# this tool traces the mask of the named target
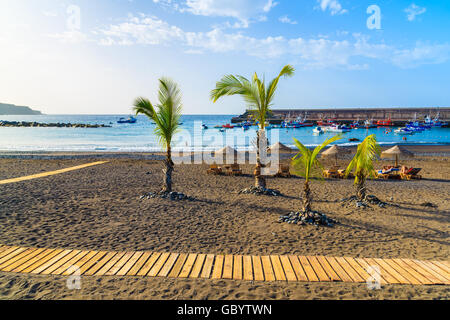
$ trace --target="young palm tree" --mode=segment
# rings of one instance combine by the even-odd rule
[[[323,168],[321,164],[317,158],[321,150],[330,144],[341,139],[342,137],[341,135],[337,135],[333,137],[328,139],[319,146],[312,150],[311,150],[306,147],[296,139],[294,137],[294,142],[299,151],[297,155],[293,157],[292,164],[295,169],[296,169],[297,173],[304,177],[305,179],[303,191],[303,209],[304,213],[311,213],[311,203],[312,201],[311,192],[309,184],[311,178],[315,176],[320,177],[322,176],[316,171]]]
[[[375,133],[365,138],[365,140],[358,146],[356,154],[349,165],[346,170],[346,176],[348,176],[354,169],[355,173],[355,181],[357,196],[360,201],[364,201],[366,198],[366,193],[365,182],[367,178],[375,176],[375,172],[373,162],[381,153],[381,149],[377,142]]]
[[[159,91],[158,93],[159,103],[156,107],[156,109],[148,99],[141,97],[137,98],[134,103],[134,111],[138,114],[144,114],[156,123],[156,127],[154,131],[159,140],[159,143],[167,150],[167,157],[165,161],[165,167],[163,171],[165,173],[163,192],[172,192],[172,173],[174,170],[174,164],[171,155],[171,143],[174,136],[180,126],[180,119],[182,110],[181,95],[180,89],[176,83],[170,79],[166,78],[161,78],[159,81]]]
[[[279,80],[284,76],[293,76],[295,69],[290,65],[286,65],[281,71],[278,76],[267,85],[264,79],[260,80],[256,72],[251,81],[242,76],[226,75],[220,81],[216,83],[216,88],[211,91],[211,99],[214,103],[219,99],[224,96],[241,95],[252,113],[255,120],[259,121],[259,129],[257,133],[256,152],[255,186],[259,188],[266,188],[266,181],[261,171],[266,166],[261,163],[261,151],[266,142],[265,127],[267,115],[271,112],[271,108]]]

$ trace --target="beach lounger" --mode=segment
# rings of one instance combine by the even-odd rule
[[[340,175],[338,171],[339,169],[339,167],[335,166],[327,170],[323,170],[323,176],[326,178],[340,178]]]
[[[353,173],[349,173],[349,174],[346,178],[345,174],[346,170],[344,169],[340,169],[342,170],[338,170],[338,172],[339,178],[343,179],[347,178],[348,179],[353,179],[354,177]]]
[[[222,168],[218,167],[218,165],[216,164],[212,164],[208,170],[207,169],[207,174],[219,175],[222,174]]]
[[[417,174],[421,171],[421,168],[412,168],[402,167],[402,169],[400,173],[402,179],[408,180],[415,179],[421,179],[422,177],[423,176]]]
[[[399,175],[400,169],[393,167],[389,167],[389,169],[386,169],[386,167],[381,170],[376,171],[376,174],[378,178],[387,180],[390,179],[398,179],[402,176]]]
[[[239,164],[234,164],[227,168],[226,174],[228,175],[237,176],[242,175],[242,170],[240,168]]]
[[[285,177],[290,178],[291,176],[290,170],[290,166],[288,165],[281,165],[280,163],[278,171],[276,175],[276,177]]]

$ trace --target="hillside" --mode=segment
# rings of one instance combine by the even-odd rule
[[[0,115],[39,115],[43,114],[39,111],[33,110],[30,108],[26,106],[18,106],[11,104],[6,104],[0,103]]]

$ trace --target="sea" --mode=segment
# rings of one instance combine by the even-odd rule
[[[117,124],[118,119],[129,115],[30,115],[28,116],[0,116],[0,121],[21,121],[45,123],[63,123],[104,124],[112,127],[106,128],[5,127],[0,127],[0,151],[97,152],[155,152],[162,151],[162,147],[157,137],[154,133],[155,124],[145,116],[138,116],[136,124]],[[235,128],[220,132],[215,126],[228,124],[235,115],[186,115],[181,118],[182,126],[173,141],[173,149],[185,152],[213,151],[226,146],[230,146],[240,151],[246,151],[253,150],[256,136],[256,126],[245,132],[242,128]],[[450,145],[450,128],[435,128],[411,135],[405,136],[395,134],[392,130],[380,127],[371,129],[357,129],[344,134],[342,139],[334,143],[343,146],[350,146],[359,144],[349,139],[357,139],[361,141],[368,135],[375,134],[380,145],[408,144],[413,145]],[[313,135],[313,128],[300,128],[296,129],[273,129],[268,131],[269,144],[280,142],[293,148],[295,138],[307,146],[317,146],[336,133],[327,133],[320,135]],[[206,125],[209,129],[203,129],[202,125]]]

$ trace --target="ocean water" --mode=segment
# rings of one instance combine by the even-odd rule
[[[128,115],[42,115],[40,116],[0,116],[0,120],[37,122],[44,123],[82,123],[111,125],[111,128],[20,128],[0,127],[0,151],[59,151],[108,152],[147,152],[162,151],[154,132],[155,125],[144,116],[138,116],[137,124],[117,124],[118,119]],[[241,151],[253,149],[253,142],[256,137],[256,126],[244,132],[242,128],[229,129],[223,134],[213,126],[230,123],[233,115],[187,115],[182,117],[182,129],[176,136],[174,140],[174,150],[185,151],[211,151],[229,145]],[[450,128],[435,128],[411,135],[406,136],[407,141],[403,140],[403,136],[385,132],[385,128],[368,129],[358,129],[344,134],[344,138],[336,143],[340,145],[355,145],[359,142],[349,142],[350,138],[364,139],[367,135],[376,134],[380,145],[405,144],[433,144],[437,145],[450,144]],[[328,133],[317,136],[312,134],[312,128],[301,128],[297,129],[273,129],[267,132],[270,143],[280,142],[289,146],[293,147],[293,138],[297,139],[307,146],[316,146],[335,133]],[[202,124],[208,125],[209,130],[202,130]]]

